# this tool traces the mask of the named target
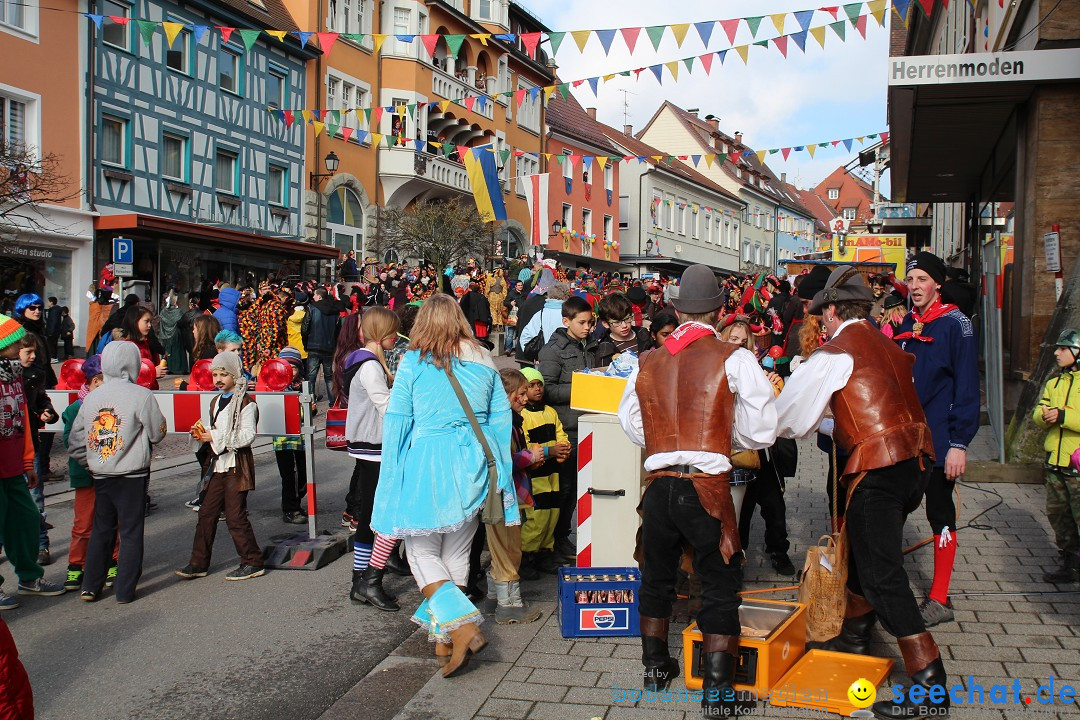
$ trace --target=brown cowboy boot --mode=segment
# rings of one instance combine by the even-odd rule
[[[451,677],[466,667],[472,655],[482,650],[487,644],[486,639],[475,623],[467,623],[449,632],[452,642],[452,653],[442,672],[443,677]]]
[[[876,622],[876,613],[864,596],[854,594],[851,590],[846,590],[847,598],[845,616],[840,633],[832,639],[822,642],[807,642],[807,649],[820,649],[868,656],[872,630]]]
[[[875,702],[872,708],[875,717],[885,720],[919,720],[923,718],[937,718],[949,715],[950,699],[946,686],[946,673],[936,644],[930,633],[925,632],[897,639],[911,683],[898,700]],[[911,690],[917,685],[924,689],[920,701],[912,701]]]
[[[642,660],[644,667],[643,678],[644,690],[657,692],[666,689],[671,681],[679,676],[679,666],[677,661],[670,656],[668,641],[669,631],[669,619],[640,616],[640,630],[642,642]]]
[[[452,644],[436,641],[434,649],[435,655],[440,666],[444,666],[448,663],[452,653]],[[434,593],[445,581],[439,581],[425,586],[421,590],[423,596],[429,600]]]

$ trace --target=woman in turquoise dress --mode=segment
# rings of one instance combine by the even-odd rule
[[[371,526],[378,533],[403,539],[413,575],[425,599],[411,619],[427,629],[447,678],[461,670],[487,642],[478,627],[483,617],[462,591],[468,580],[470,547],[489,491],[489,474],[484,451],[452,385],[447,369],[459,382],[495,459],[503,521],[507,526],[520,523],[512,477],[510,446],[512,426],[511,408],[489,352],[477,342],[459,306],[451,296],[437,293],[422,304],[412,331],[410,348],[400,363],[384,421],[382,461]]]

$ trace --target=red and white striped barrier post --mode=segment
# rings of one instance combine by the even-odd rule
[[[593,434],[591,430],[579,438],[577,457],[578,472],[577,477],[577,567],[592,567],[592,503],[593,497],[591,492],[593,481]]]

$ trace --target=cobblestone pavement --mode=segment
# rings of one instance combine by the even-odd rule
[[[619,700],[614,688],[640,688],[640,647],[638,638],[562,639],[555,611],[556,588],[552,575],[524,585],[526,597],[545,610],[542,620],[528,625],[500,626],[488,621],[483,627],[490,642],[465,675],[449,680],[442,679],[423,634],[415,633],[322,716],[322,720],[353,718],[377,697],[385,705],[377,718],[518,718],[564,720],[623,719],[678,720],[700,717],[699,703],[691,701]],[[1062,685],[1080,686],[1080,587],[1059,588],[1042,582],[1041,574],[1058,562],[1043,510],[1042,486],[998,483],[984,485],[985,492],[961,486],[961,525],[997,502],[996,492],[1003,502],[976,521],[989,529],[960,529],[953,586],[956,620],[933,629],[952,682],[981,684],[989,692],[993,684],[1021,682],[1021,702],[1053,679],[1058,693]],[[811,442],[800,442],[798,477],[788,484],[786,495],[792,559],[799,567],[808,545],[828,530],[825,490],[826,458]],[[1034,699],[1031,705],[958,704],[952,708],[953,718],[1079,718],[1077,705],[1041,705]],[[745,577],[748,590],[790,585],[772,571],[762,551],[762,521],[755,520]],[[908,556],[907,569],[918,598],[923,596],[932,579],[932,553],[928,545]],[[872,652],[895,661],[891,682],[906,683],[896,643],[878,627]],[[930,533],[921,509],[909,518],[905,539],[912,546]],[[822,712],[759,705],[758,714],[789,718],[824,717]],[[677,605],[670,643],[674,654],[679,649],[686,618]],[[420,686],[416,667],[430,666],[430,679]],[[791,592],[768,597],[793,600]]]

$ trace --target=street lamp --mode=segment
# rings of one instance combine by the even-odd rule
[[[645,245],[646,255],[652,252],[654,245],[652,238],[648,238]]]
[[[310,184],[313,190],[317,188],[318,180],[323,178],[332,177],[337,171],[339,164],[339,157],[331,150],[325,158],[324,161],[327,173],[310,173]]]
[[[558,219],[552,222],[550,237],[554,237],[560,234],[563,228],[561,223]]]

